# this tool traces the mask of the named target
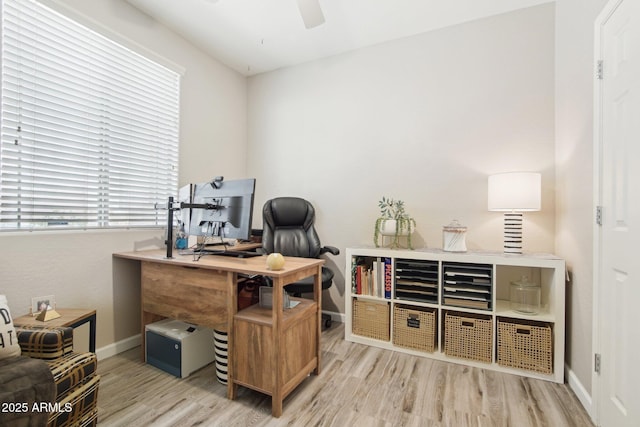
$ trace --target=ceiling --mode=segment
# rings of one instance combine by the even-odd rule
[[[132,5],[165,25],[228,66],[247,76],[277,69],[440,28],[494,15],[553,1],[549,0],[319,0],[325,23],[310,29],[306,28],[295,0],[126,0]]]

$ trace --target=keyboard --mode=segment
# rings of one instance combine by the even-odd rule
[[[263,254],[253,251],[231,250],[208,250],[206,249],[202,251],[203,254],[210,255],[225,256],[241,258],[246,258],[260,256]],[[195,251],[197,253],[201,251]]]

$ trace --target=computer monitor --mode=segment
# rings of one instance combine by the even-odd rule
[[[256,179],[243,179],[226,181],[221,177],[216,177],[212,181],[199,184],[192,184],[191,189],[191,204],[182,203],[182,208],[190,208],[188,233],[193,236],[219,237],[221,239],[227,239],[250,240],[255,186]]]

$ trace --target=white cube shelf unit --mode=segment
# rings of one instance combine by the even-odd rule
[[[346,249],[346,312],[345,340],[431,358],[561,383],[564,379],[565,300],[565,261],[553,255],[541,254],[508,255],[500,253],[471,251],[463,253],[446,252],[438,249],[394,250],[382,248],[363,247]],[[526,314],[512,310],[510,302],[510,285],[524,276],[541,286],[541,307],[537,314]]]

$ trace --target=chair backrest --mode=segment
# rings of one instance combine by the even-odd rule
[[[278,252],[286,256],[293,256],[309,258],[316,258],[320,255],[321,243],[314,227],[315,211],[312,205],[304,199],[295,197],[281,197],[268,200],[263,207],[263,228],[262,241],[263,249],[268,253]]]

